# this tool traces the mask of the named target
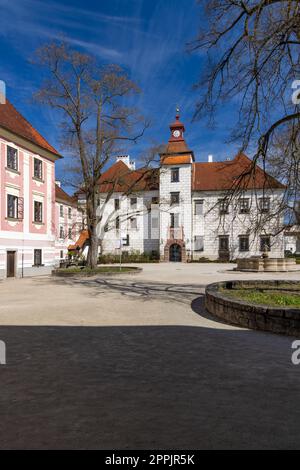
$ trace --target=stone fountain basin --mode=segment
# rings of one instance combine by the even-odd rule
[[[255,257],[251,258],[237,258],[237,270],[241,271],[260,272],[281,272],[296,271],[300,270],[300,265],[296,264],[296,258],[264,258]]]

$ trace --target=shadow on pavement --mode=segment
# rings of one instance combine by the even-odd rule
[[[244,330],[231,330],[181,326],[117,327],[28,327],[2,326],[0,330],[0,337],[7,345],[7,365],[0,366],[1,388],[0,449],[94,449],[201,449],[232,448],[300,448],[300,368],[291,364],[291,338]]]
[[[138,281],[134,279],[110,278],[90,278],[79,279],[81,278],[65,279],[52,277],[42,281],[40,278],[38,282],[45,282],[58,285],[65,285],[73,287],[80,286],[90,288],[89,295],[94,297],[109,292],[115,292],[125,296],[130,296],[130,297],[145,301],[154,299],[173,302],[177,302],[190,303],[193,298],[200,295],[204,292],[205,285],[183,284],[176,284],[148,281]]]

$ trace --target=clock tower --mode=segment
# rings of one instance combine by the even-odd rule
[[[185,129],[184,124],[178,119],[180,119],[179,112],[179,108],[177,108],[176,111],[176,120],[170,125],[171,135],[169,141],[170,142],[180,142],[184,141],[184,139],[183,135],[185,131]]]
[[[167,145],[163,153],[160,154],[161,159],[161,163],[166,164],[173,164],[173,158],[176,157],[177,162],[181,164],[180,157],[182,157],[182,163],[190,163],[194,161],[194,155],[192,151],[188,147],[185,140],[184,136],[185,128],[184,124],[180,120],[179,110],[177,107],[175,121],[170,124],[170,128],[171,134]]]
[[[180,120],[179,110],[177,109],[175,121],[170,124],[170,128],[171,134],[168,142],[164,150],[160,155],[160,182],[159,186],[160,208],[160,259],[166,261],[186,261],[192,248],[192,227],[191,223],[192,217],[192,171],[194,159],[194,154],[188,147],[184,137],[185,127]]]

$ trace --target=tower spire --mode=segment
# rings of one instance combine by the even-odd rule
[[[172,164],[175,162],[180,163],[189,163],[194,160],[194,156],[192,151],[188,147],[184,138],[185,126],[180,120],[180,112],[178,104],[176,107],[176,117],[175,121],[170,124],[170,129],[171,133],[165,152],[160,155],[163,161],[168,161],[167,165],[168,164]],[[176,157],[176,161],[173,157]],[[169,160],[164,160],[167,158]]]

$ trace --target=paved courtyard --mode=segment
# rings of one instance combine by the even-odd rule
[[[141,274],[89,279],[67,279],[44,277],[19,280],[4,280],[0,282],[0,338],[7,344],[7,366],[0,366],[0,448],[47,448],[155,449],[275,448],[300,448],[300,367],[291,364],[291,338],[237,328],[222,323],[211,317],[203,307],[203,294],[206,284],[225,279],[279,278],[274,274],[241,274],[231,271],[233,266],[226,264],[177,264],[144,265]],[[279,274],[281,279],[300,279],[300,272]]]

